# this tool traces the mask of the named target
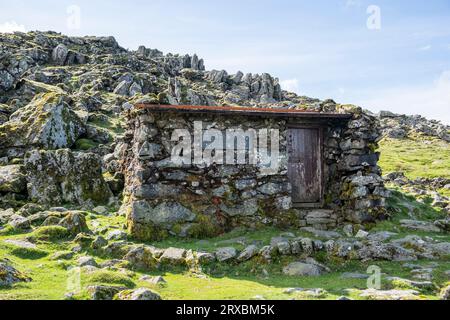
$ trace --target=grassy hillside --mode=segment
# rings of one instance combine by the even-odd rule
[[[385,174],[395,171],[403,171],[408,178],[413,179],[419,177],[431,178],[438,177],[450,178],[450,144],[437,138],[415,135],[402,140],[388,139],[383,139],[380,143],[381,159],[379,163]]]

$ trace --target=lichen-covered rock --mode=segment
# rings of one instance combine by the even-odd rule
[[[175,248],[169,248],[165,250],[163,254],[160,258],[160,262],[165,264],[174,265],[182,265],[186,263],[186,258],[185,260],[186,255],[186,251],[185,249]]]
[[[31,223],[29,219],[16,214],[9,218],[9,225],[13,227],[15,229],[20,229],[25,230],[31,228]]]
[[[152,270],[156,266],[158,262],[155,256],[153,248],[149,246],[140,246],[132,249],[122,258],[129,262],[133,268],[142,269]]]
[[[232,247],[226,247],[222,248],[219,248],[215,253],[217,260],[220,262],[230,261],[236,257],[238,253],[236,249]]]
[[[67,103],[67,97],[63,94],[52,92],[51,93],[41,94],[36,96],[31,103],[12,114],[9,121],[0,126],[0,150],[11,148],[21,148],[28,150],[33,147],[49,149],[54,149],[71,147],[75,142],[85,131],[85,126],[76,113],[72,111]]]
[[[13,267],[6,261],[0,260],[0,287],[7,287],[13,285],[14,283],[21,282],[28,282],[32,279],[28,277]]]
[[[0,210],[0,225],[7,223],[15,213],[13,208],[10,208],[6,210]]]
[[[442,230],[431,222],[416,220],[411,220],[403,219],[405,220],[400,220],[401,227],[411,230],[415,231],[434,232],[439,232]]]
[[[52,56],[52,60],[55,64],[60,65],[64,65],[66,61],[68,53],[68,48],[63,44],[59,44],[58,46],[53,49]]]
[[[383,290],[369,289],[365,289],[367,290],[362,290],[359,296],[366,299],[371,300],[419,300],[419,292],[416,290]]]
[[[42,204],[61,204],[66,202],[83,205],[102,204],[107,203],[113,195],[103,178],[101,172],[101,160],[97,155],[89,153],[78,153],[65,149],[55,151],[42,151],[34,150],[26,154],[25,161],[25,167],[28,184],[28,191],[29,195],[32,200]]]
[[[321,265],[313,263],[299,262],[294,262],[287,265],[284,269],[283,267],[283,272],[285,275],[294,276],[318,276],[322,274],[327,271],[321,266]]]
[[[90,231],[86,223],[85,215],[81,212],[70,212],[59,222],[59,226],[66,228],[69,232],[70,234],[75,235],[76,235],[83,232],[88,232]]]
[[[241,262],[249,260],[258,254],[259,249],[258,248],[256,245],[250,245],[243,250],[237,258],[237,261]]]
[[[94,258],[89,256],[81,256],[83,257],[79,257],[77,261],[79,266],[82,267],[87,266],[98,267],[98,265]]]
[[[88,286],[86,289],[90,296],[91,300],[113,300],[114,296],[120,292],[128,289],[124,287],[110,286],[99,285],[95,285],[93,286]]]
[[[450,300],[450,284],[447,284],[446,286],[441,289],[440,296],[441,300]]]
[[[9,165],[7,166],[0,167],[0,192],[9,193],[7,192],[16,193],[21,193],[26,191],[26,180],[25,176],[23,172],[23,167],[20,165]]]
[[[117,298],[119,300],[127,300],[144,301],[157,300],[161,300],[161,296],[157,293],[149,289],[145,288],[138,288],[140,289],[122,291],[118,293]]]

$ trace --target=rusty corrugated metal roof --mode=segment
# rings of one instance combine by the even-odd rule
[[[170,112],[193,113],[213,113],[217,114],[240,115],[258,116],[291,117],[316,118],[324,118],[347,119],[351,118],[352,114],[340,113],[333,113],[309,111],[292,109],[262,108],[229,106],[204,106],[182,105],[170,105],[148,104],[136,104],[135,107],[139,109],[144,109],[159,112]]]

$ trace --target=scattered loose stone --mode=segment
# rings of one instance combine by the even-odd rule
[[[18,282],[28,282],[32,279],[26,276],[22,273],[11,266],[8,262],[0,260],[0,287],[8,287]]]
[[[430,281],[415,281],[407,279],[405,279],[397,277],[388,277],[387,280],[392,282],[392,284],[398,287],[414,287],[418,289],[428,290],[432,290],[436,288],[435,287],[434,284]]]
[[[386,231],[381,231],[373,233],[372,233],[367,236],[367,239],[371,241],[377,241],[382,242],[387,240],[396,235],[397,234],[392,232]]]
[[[354,231],[353,225],[349,224],[348,224],[344,226],[343,229],[344,234],[348,237],[353,237]]]
[[[108,209],[106,207],[102,206],[98,206],[91,210],[95,213],[101,215],[107,215],[108,213]]]
[[[449,284],[443,288],[442,289],[440,293],[440,296],[441,300],[450,300],[450,284]]]
[[[200,265],[204,265],[209,264],[215,261],[216,259],[215,255],[213,253],[205,252],[197,252],[196,255],[197,260]]]
[[[67,251],[58,251],[60,252],[55,252],[51,257],[52,260],[69,260],[73,258],[74,254],[73,252]]]
[[[145,275],[140,278],[141,281],[145,281],[151,284],[156,285],[164,285],[167,283],[165,279],[161,276],[157,276],[153,277],[146,275]]]
[[[164,251],[164,252],[160,258],[160,262],[173,265],[181,265],[186,263],[186,259],[185,261],[187,251],[185,249],[175,248],[169,248]]]
[[[9,222],[10,225],[15,229],[19,229],[24,230],[29,229],[31,228],[31,224],[29,219],[15,214],[16,215],[11,216]]]
[[[117,296],[119,300],[134,300],[139,301],[137,300],[144,301],[157,300],[161,300],[161,296],[157,293],[149,289],[145,288],[138,288],[140,289],[131,290],[127,290],[119,292]]]
[[[86,223],[86,220],[84,215],[80,212],[70,212],[60,222],[59,225],[68,229],[68,230],[71,234],[76,235],[83,232],[88,232],[90,231]]]
[[[419,292],[415,290],[381,290],[371,289],[367,289],[360,292],[360,297],[366,298],[370,300],[415,300],[419,299]]]
[[[78,258],[77,262],[80,267],[89,266],[98,267],[98,265],[94,258],[89,256],[83,256],[79,258]]]
[[[5,243],[13,245],[17,247],[24,248],[32,249],[36,249],[37,247],[35,244],[30,242],[26,240],[18,240],[12,239],[8,239],[4,241]]]
[[[255,245],[250,245],[243,250],[237,258],[237,261],[241,262],[249,260],[258,254],[258,247]]]
[[[299,262],[294,262],[292,263],[291,263],[283,269],[283,273],[286,275],[293,276],[317,276],[321,275],[326,272],[323,268],[318,265],[309,263]]]
[[[341,296],[339,297],[335,300],[342,301],[349,301],[353,300],[345,296]]]
[[[434,225],[433,223],[424,221],[414,220],[401,220],[400,222],[402,227],[412,230],[416,231],[433,232],[441,232],[441,229]]]
[[[367,238],[369,235],[369,233],[363,230],[359,230],[355,236],[355,238],[362,239]]]
[[[227,247],[223,248],[219,248],[215,253],[216,257],[219,262],[223,262],[228,261],[234,259],[237,255],[237,251],[235,248],[231,247]]]
[[[411,271],[412,277],[416,279],[421,280],[429,281],[433,280],[433,269],[429,268],[424,268],[420,269],[416,269]]]
[[[121,230],[114,230],[107,233],[106,238],[108,240],[127,240],[128,236],[129,235],[125,232]]]
[[[94,286],[88,286],[87,289],[88,293],[90,294],[91,300],[113,300],[114,296],[120,292],[128,289],[124,287],[110,286],[96,285]]]

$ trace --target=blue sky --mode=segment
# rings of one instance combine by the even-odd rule
[[[232,73],[238,70],[255,73],[268,72],[280,78],[284,87],[300,94],[324,99],[331,98],[339,102],[358,104],[373,111],[388,109],[399,113],[420,114],[450,123],[450,0],[417,1],[395,0],[318,0],[314,1],[262,0],[218,1],[196,0],[146,1],[134,0],[122,1],[90,0],[55,1],[43,0],[33,2],[20,0],[10,1],[0,0],[0,31],[23,30],[53,30],[72,35],[113,35],[123,47],[135,49],[141,44],[167,52],[180,53],[196,53],[205,59],[207,69],[224,69]],[[379,9],[379,28],[368,28],[367,21],[374,21],[373,4]],[[74,16],[71,5],[80,10],[79,25],[68,25]]]

